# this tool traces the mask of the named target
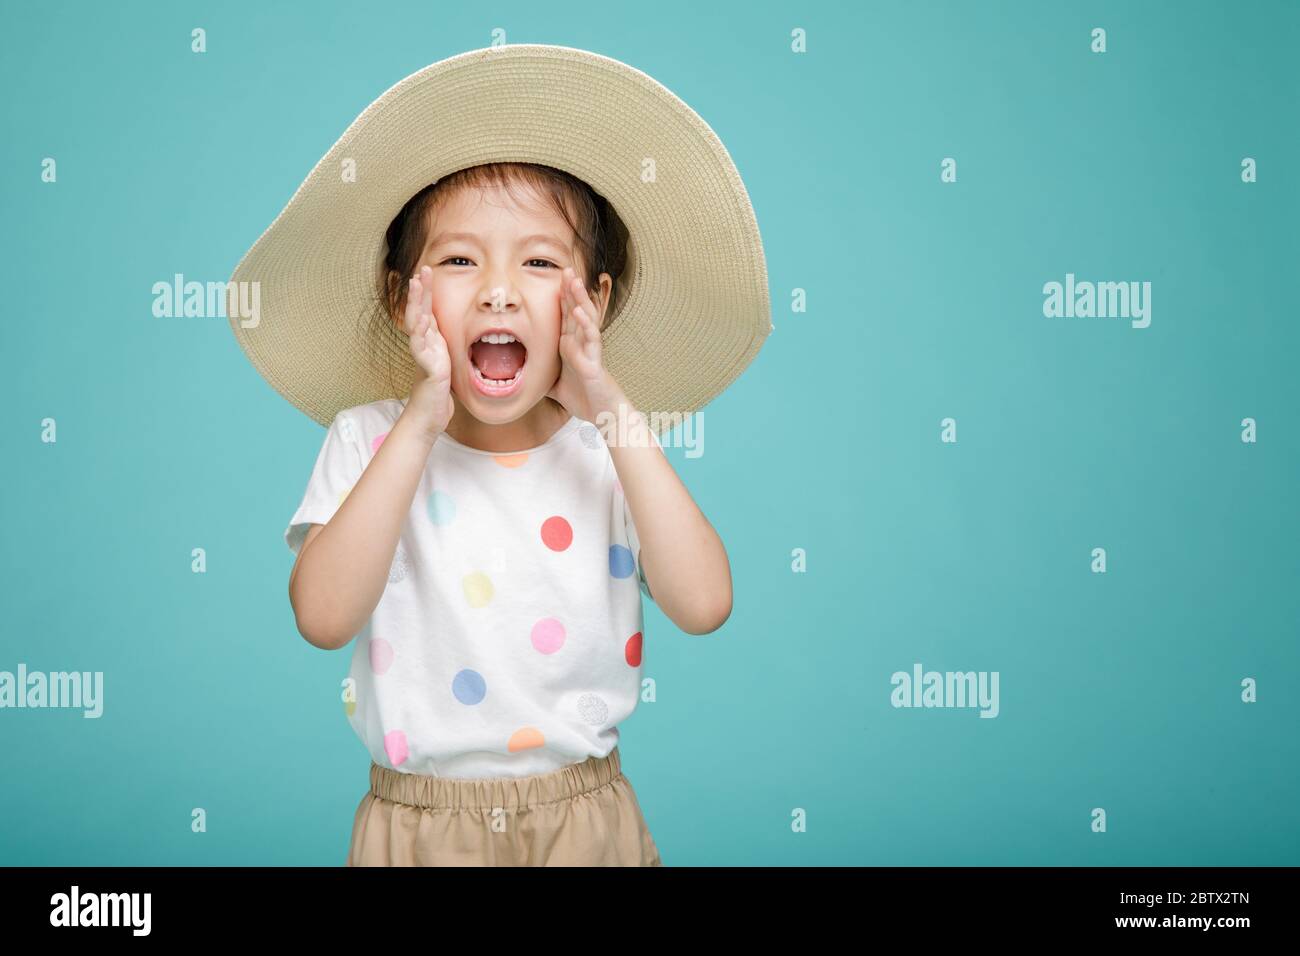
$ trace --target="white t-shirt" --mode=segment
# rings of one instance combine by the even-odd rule
[[[355,641],[350,670],[355,703],[345,698],[345,713],[375,762],[399,771],[454,778],[502,778],[545,773],[610,752],[619,740],[618,724],[633,712],[639,699],[643,634],[641,592],[653,600],[641,569],[637,534],[606,443],[594,425],[572,416],[546,443],[525,452],[501,454],[470,448],[441,433],[434,443],[403,526],[385,592]],[[341,411],[329,427],[304,496],[284,535],[296,555],[311,524],[329,522],[404,409],[405,400],[387,399]]]

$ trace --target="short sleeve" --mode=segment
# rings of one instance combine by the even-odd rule
[[[621,493],[621,485],[619,497],[622,504],[625,530],[629,543],[640,588],[647,598],[654,600],[648,585],[641,562],[640,544],[638,535],[626,497]],[[658,434],[651,429],[649,433],[655,445],[662,451],[662,444]]]
[[[287,545],[294,554],[298,554],[311,524],[326,524],[338,510],[347,494],[359,479],[364,467],[356,428],[345,411],[338,413],[329,427],[318,455],[303,497],[284,534]]]
[[[640,544],[639,539],[626,498],[620,495],[624,514],[625,531],[628,539],[640,588],[647,598],[653,601],[653,596],[650,592],[640,560]]]

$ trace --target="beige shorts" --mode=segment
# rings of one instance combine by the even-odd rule
[[[526,777],[483,780],[443,778],[398,772],[371,762],[369,787],[356,812],[346,866],[663,866],[658,850],[649,832],[629,779],[622,773],[617,746],[606,758],[593,757],[553,772]]]

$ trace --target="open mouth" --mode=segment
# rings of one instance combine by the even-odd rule
[[[506,389],[520,381],[528,352],[522,341],[509,331],[499,329],[488,331],[479,337],[469,348],[469,357],[475,378],[490,389]]]

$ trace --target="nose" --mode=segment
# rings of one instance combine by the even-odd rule
[[[519,305],[519,295],[517,285],[507,268],[499,266],[486,272],[484,286],[480,294],[480,307],[492,312],[516,311]]]

